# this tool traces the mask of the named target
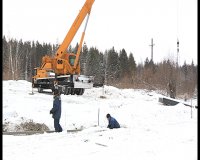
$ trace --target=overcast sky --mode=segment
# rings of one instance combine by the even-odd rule
[[[196,65],[197,63],[197,0],[114,0],[95,0],[92,9],[84,41],[85,41],[88,47],[95,46],[102,52],[113,47],[118,51],[124,48],[128,54],[132,52],[137,63],[144,62],[147,56],[151,60],[151,47],[150,49],[151,37],[155,41],[153,62],[160,62],[165,59],[169,59],[176,60],[177,56],[177,37],[179,40],[180,45],[179,60],[179,64],[183,64],[185,60],[189,65],[193,60]],[[31,40],[54,44],[62,42],[77,15],[85,2],[85,0],[3,0],[3,34],[8,38],[22,39],[24,41]],[[84,25],[83,23],[72,43],[72,46],[79,42]]]

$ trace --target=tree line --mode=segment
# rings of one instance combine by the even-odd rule
[[[190,97],[197,93],[197,65],[194,65],[193,60],[191,64],[187,64],[186,60],[182,66],[177,65],[173,60],[165,59],[158,63],[154,63],[153,61],[146,58],[144,62],[136,63],[133,53],[127,53],[124,48],[117,52],[114,47],[101,52],[95,47],[88,48],[85,43],[82,48],[80,59],[81,70],[81,74],[92,76],[94,76],[95,82],[96,84],[100,84],[111,85],[120,88],[127,88],[144,89],[166,91],[166,94],[169,94],[172,98],[181,95],[186,95]],[[42,43],[42,44],[37,41],[27,41],[23,42],[22,40],[11,39],[7,40],[5,36],[3,36],[3,80],[26,80],[31,82],[34,72],[34,68],[41,66],[42,57],[46,55],[53,56],[56,52],[59,46],[58,44]],[[78,46],[78,42],[75,47],[70,46],[67,52],[76,53]]]

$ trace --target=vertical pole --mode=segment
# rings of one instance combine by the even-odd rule
[[[191,118],[193,118],[193,112],[192,107],[193,109],[192,102],[192,97],[191,99]]]
[[[34,94],[33,91],[33,87],[34,83],[33,85],[34,81],[32,77],[32,86],[31,84],[32,90],[31,88],[32,92],[28,94],[34,95],[32,94]]]
[[[65,113],[65,128],[67,131],[66,126],[66,110]]]
[[[104,98],[105,90],[105,85],[107,85],[107,63],[108,53],[105,54],[105,59],[103,56],[103,61],[105,65],[104,76],[104,81],[103,84],[104,82],[102,89],[103,95],[102,95]]]
[[[99,125],[99,120],[100,108],[98,108],[98,127]]]
[[[151,40],[151,59],[153,62],[153,37]]]
[[[33,93],[33,85],[32,87],[32,95]]]
[[[156,44],[153,44],[153,37],[151,40],[151,45],[148,46],[151,46],[151,60],[153,63],[153,46]]]
[[[177,67],[178,69],[179,59],[179,40],[177,38]]]

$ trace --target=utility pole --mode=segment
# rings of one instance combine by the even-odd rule
[[[177,66],[178,68],[179,60],[179,40],[177,38]]]
[[[156,44],[153,44],[153,37],[151,40],[151,45],[148,46],[151,46],[151,59],[153,63],[153,46]]]
[[[177,74],[176,72],[177,75],[176,78],[176,83],[177,85],[175,86],[181,86],[180,77],[181,77],[180,73],[179,64],[179,41],[177,37],[177,56],[176,69]],[[180,87],[176,87],[177,89]]]

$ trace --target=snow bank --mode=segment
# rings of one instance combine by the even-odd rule
[[[110,86],[104,86],[105,98],[99,98],[103,93],[101,88],[95,88],[85,91],[84,95],[80,96],[74,95],[62,95],[62,113],[60,122],[64,131],[61,133],[47,133],[39,135],[21,136],[17,136],[3,135],[3,160],[26,159],[32,160],[41,159],[56,160],[54,159],[64,160],[68,159],[73,160],[83,159],[87,160],[98,159],[116,159],[159,160],[179,159],[184,160],[197,160],[197,109],[188,107],[180,103],[174,106],[164,106],[157,101],[160,95],[155,92],[149,92],[145,90],[120,89]],[[53,130],[53,120],[49,112],[52,107],[53,97],[51,94],[44,94],[38,93],[34,88],[34,95],[29,94],[32,90],[31,83],[24,81],[3,81],[3,124],[13,124],[7,129],[11,131],[15,130],[14,125],[31,120],[36,123],[43,123]],[[107,128],[107,120],[105,116],[108,112],[118,120],[122,128],[111,130]],[[67,129],[83,128],[83,131],[75,133],[68,133]],[[99,127],[98,124],[98,110],[99,112]]]

